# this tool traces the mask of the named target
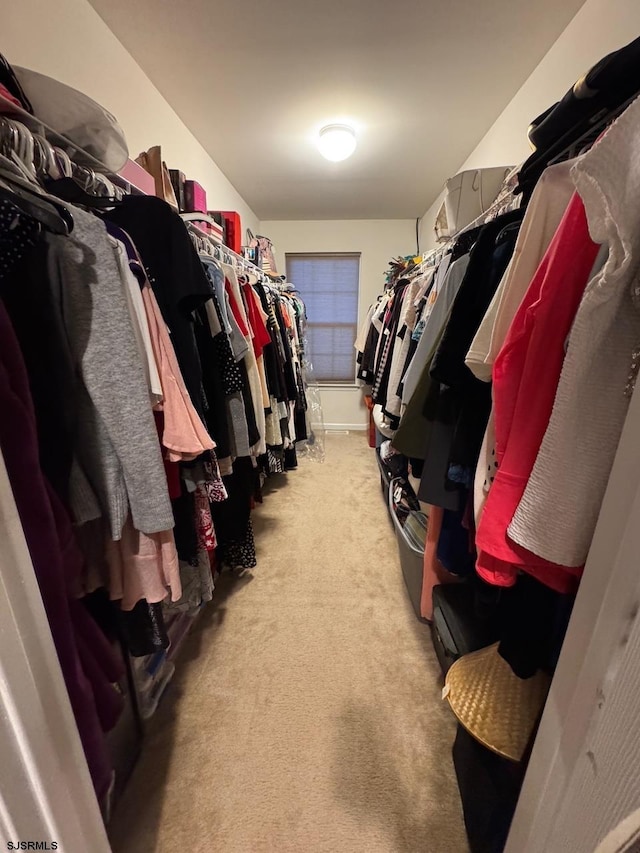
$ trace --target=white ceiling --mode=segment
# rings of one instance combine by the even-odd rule
[[[290,219],[412,218],[423,214],[447,180],[468,155],[582,4],[579,0],[314,0],[89,0],[262,221]],[[351,122],[358,134],[358,150],[349,160],[337,164],[323,160],[314,145],[314,135],[322,125],[341,120]]]

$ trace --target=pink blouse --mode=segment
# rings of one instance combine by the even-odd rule
[[[147,283],[141,291],[148,322],[152,346],[159,372],[164,400],[155,407],[163,412],[164,422],[161,443],[167,451],[167,460],[172,461],[188,461],[196,458],[205,451],[214,449],[215,445],[193,405],[184,382],[170,337],[151,287]]]

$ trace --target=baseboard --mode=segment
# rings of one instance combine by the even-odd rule
[[[352,431],[364,431],[367,429],[367,425],[363,423],[349,424],[329,423],[325,423],[324,427],[326,431],[343,431],[347,430]]]

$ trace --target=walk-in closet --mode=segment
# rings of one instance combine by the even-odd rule
[[[0,845],[3,849],[95,853],[627,853],[640,849],[640,580],[640,395],[640,8],[634,0],[462,0],[224,3],[201,0],[24,0],[4,9],[0,46],[0,715]]]

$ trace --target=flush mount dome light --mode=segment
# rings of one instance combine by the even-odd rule
[[[335,162],[344,160],[351,156],[355,150],[356,146],[356,139],[354,129],[346,125],[333,124],[323,127],[320,131],[318,142],[317,144],[321,154],[328,160]]]

